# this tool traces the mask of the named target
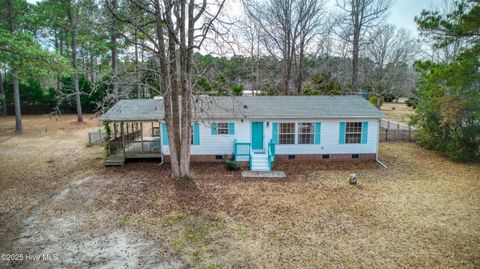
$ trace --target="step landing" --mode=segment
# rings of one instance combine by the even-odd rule
[[[286,176],[286,174],[282,171],[242,171],[242,177],[249,178],[285,178]]]

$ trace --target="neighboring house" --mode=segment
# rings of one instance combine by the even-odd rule
[[[385,115],[361,96],[256,96],[222,97],[195,96],[192,101],[194,105],[191,146],[191,158],[192,162],[222,161],[226,155],[233,155],[237,161],[249,163],[252,170],[271,170],[273,161],[324,160],[375,160],[378,152],[379,132],[379,120]],[[167,130],[164,120],[163,100],[138,99],[136,100],[121,100],[103,115],[101,120],[113,127],[112,136],[109,144],[111,157],[107,164],[123,164],[124,158],[164,158],[167,162],[169,153]]]

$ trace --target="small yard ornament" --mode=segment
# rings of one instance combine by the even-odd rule
[[[349,183],[352,185],[356,185],[357,181],[357,174],[350,174]]]

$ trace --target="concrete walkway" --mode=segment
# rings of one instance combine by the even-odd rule
[[[242,173],[242,177],[251,178],[285,178],[286,176],[284,172],[282,171],[243,171]]]

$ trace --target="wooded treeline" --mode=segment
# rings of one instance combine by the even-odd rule
[[[264,95],[293,94],[344,94],[364,90],[380,96],[394,97],[407,95],[415,85],[416,77],[412,63],[420,51],[419,46],[408,31],[390,25],[366,23],[361,26],[359,42],[356,46],[363,49],[354,62],[350,51],[354,44],[347,29],[351,28],[348,12],[334,14],[327,11],[320,1],[286,1],[284,6],[275,5],[283,1],[244,2],[246,15],[239,26],[231,26],[228,31],[237,37],[230,40],[238,45],[239,49],[226,55],[219,55],[218,51],[204,51],[194,53],[193,85],[195,92],[216,95],[242,94],[243,90]],[[27,68],[21,69],[19,88],[21,105],[24,113],[71,113],[77,110],[77,95],[85,112],[97,112],[109,107],[118,99],[129,98],[150,98],[164,93],[157,71],[160,67],[154,55],[148,35],[154,28],[140,29],[121,17],[135,16],[140,18],[149,15],[142,6],[149,6],[155,1],[96,1],[92,0],[70,1],[43,0],[35,5],[22,1],[0,0],[1,6],[12,6],[1,11],[2,33],[8,34],[8,25],[12,24],[20,30],[10,32],[12,40],[17,35],[28,35],[38,48],[48,53],[42,60],[64,63],[59,71],[53,64],[40,66],[41,72]],[[2,62],[2,74],[6,111],[10,114],[14,114],[14,105],[11,60],[6,56]],[[367,8],[374,8],[374,20],[382,17],[389,5],[389,1],[366,1]],[[276,12],[287,12],[288,20],[264,21],[259,18],[273,18]],[[353,61],[357,72],[354,86],[352,76]],[[279,25],[281,29],[291,29],[286,32],[275,32]],[[254,29],[247,34],[240,29]],[[343,3],[342,8],[346,10],[349,3]],[[25,52],[17,51],[22,57],[26,57]],[[33,59],[25,61],[37,61],[34,54]],[[2,53],[13,53],[5,49]],[[9,21],[9,11],[13,17]]]

